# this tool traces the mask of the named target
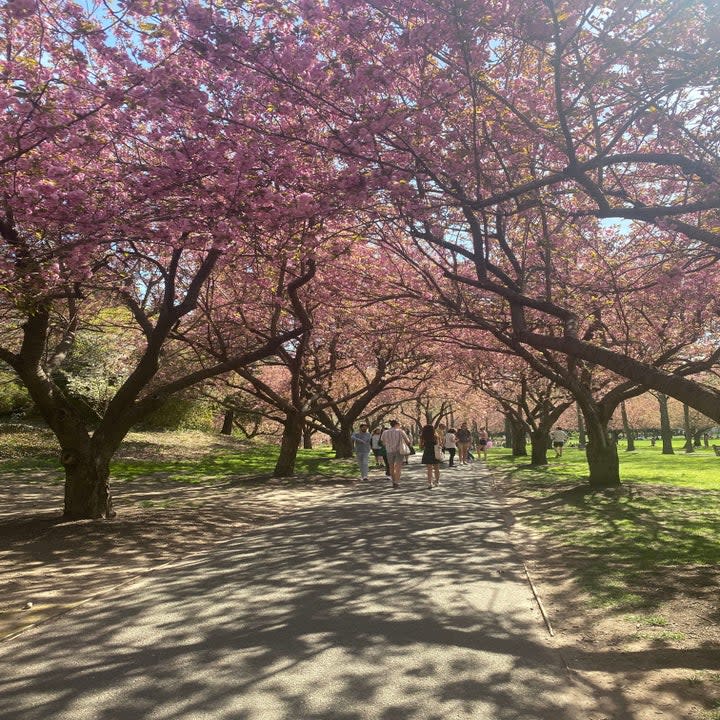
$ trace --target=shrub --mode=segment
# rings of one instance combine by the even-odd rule
[[[160,408],[140,423],[136,429],[149,431],[172,430],[196,430],[213,431],[215,424],[216,409],[210,401],[184,397],[172,397]]]
[[[0,416],[6,416],[21,413],[28,409],[33,404],[26,389],[16,381],[13,375],[6,373],[0,372]]]

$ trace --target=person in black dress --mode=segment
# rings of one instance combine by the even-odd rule
[[[419,444],[423,451],[421,463],[425,465],[427,470],[427,488],[430,489],[439,484],[439,468],[442,449],[439,444],[439,439],[433,426],[429,424],[424,426],[421,432]]]

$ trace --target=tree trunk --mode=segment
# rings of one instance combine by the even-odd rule
[[[589,481],[592,488],[596,489],[611,488],[620,486],[619,461],[617,446],[611,439],[607,429],[607,422],[603,422],[596,414],[588,412],[584,415],[588,437],[586,452],[590,475]]]
[[[303,449],[310,450],[313,448],[313,439],[312,441],[313,434],[312,430],[309,426],[305,425],[303,429]]]
[[[112,454],[102,455],[94,454],[89,446],[81,451],[64,449],[60,457],[65,470],[64,517],[70,520],[85,519],[111,518],[115,516],[110,488],[109,458]]]
[[[544,428],[530,432],[531,442],[531,465],[536,466],[548,465],[547,453],[550,441],[550,437],[549,432]]]
[[[622,421],[627,443],[626,451],[635,451],[634,432],[629,424],[625,401],[621,402],[621,411]]]
[[[504,418],[504,440],[503,447],[508,449],[513,447],[512,442],[512,427],[510,419],[507,415]]]
[[[584,418],[582,414],[582,411],[579,405],[577,405],[577,412],[578,434],[578,449],[582,450],[586,449],[587,442]]]
[[[684,448],[686,453],[693,453],[694,449],[693,436],[690,419],[690,409],[687,404],[683,404],[684,429],[685,439],[685,444]]]
[[[524,425],[516,421],[511,420],[512,432],[512,457],[523,457],[527,456],[526,437],[526,429]]]
[[[283,433],[281,442],[280,453],[273,472],[273,477],[288,477],[293,475],[295,471],[295,464],[298,450],[301,442],[304,423],[304,419],[302,415],[298,413],[292,413],[287,416],[284,425]]]
[[[668,396],[658,392],[657,396],[660,412],[660,430],[662,441],[662,454],[672,455],[674,452],[672,441],[672,431],[670,423],[668,407]]]
[[[335,459],[345,459],[353,457],[353,444],[351,438],[352,430],[352,426],[341,426],[338,433],[334,438]]]
[[[224,414],[223,425],[222,424],[221,434],[230,436],[232,435],[234,416],[234,411],[230,409],[227,409]]]
[[[617,487],[621,484],[619,473],[619,460],[616,446],[611,442],[602,443],[589,440],[586,451],[590,474],[590,484],[592,488],[599,489]]]

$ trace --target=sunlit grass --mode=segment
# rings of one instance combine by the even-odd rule
[[[215,449],[211,455],[192,460],[159,460],[141,459],[137,460],[123,459],[112,462],[111,475],[114,481],[130,481],[140,478],[157,477],[178,482],[195,483],[246,478],[261,478],[272,474],[280,450],[275,445],[249,445],[238,449]],[[355,463],[350,460],[334,460],[331,452],[326,448],[309,450],[299,450],[295,467],[295,476],[329,477],[349,477],[355,473]]]
[[[669,621],[662,616],[656,615],[631,615],[626,618],[629,622],[634,623],[639,626],[656,627],[665,627],[669,625]]]
[[[129,482],[140,479],[157,479],[188,483],[254,480],[261,481],[271,476],[279,454],[279,446],[245,441],[215,434],[190,431],[161,433],[129,433],[111,464],[111,482]],[[14,475],[25,480],[33,480],[32,471],[56,471],[60,480],[65,475],[58,460],[59,450],[53,434],[46,428],[39,427],[0,433],[0,473]],[[335,477],[342,478],[354,476],[357,472],[354,460],[335,460],[333,453],[327,445],[316,449],[299,451],[295,467],[295,476],[318,478]]]
[[[630,639],[638,639],[656,641],[673,641],[675,642],[684,640],[686,637],[685,633],[674,631],[668,631],[664,630],[662,631],[640,631],[632,635]]]
[[[701,489],[720,489],[720,457],[716,456],[712,448],[696,448],[695,452],[687,454],[683,449],[683,442],[676,437],[674,445],[675,455],[663,455],[660,441],[652,448],[649,441],[636,441],[637,451],[627,452],[622,441],[618,447],[622,482],[663,484]],[[588,468],[584,452],[567,446],[561,458],[555,458],[553,449],[548,451],[549,466],[527,470],[529,458],[512,458],[509,450],[498,448],[491,449],[489,456],[492,466],[514,470],[522,474],[529,471],[535,476],[546,476],[551,483],[556,477],[577,480],[588,476]]]
[[[587,483],[587,466],[583,452],[568,447],[561,459],[552,459],[549,467],[529,468],[527,458],[512,458],[508,450],[492,449],[488,463],[510,480],[510,492],[528,500],[516,511],[522,520],[573,557],[578,580],[591,595],[593,605],[629,610],[653,606],[653,598],[647,587],[647,578],[687,566],[716,566],[720,561],[720,461],[709,448],[690,454],[662,455],[659,447],[651,448],[641,441],[637,452],[620,454],[623,487],[618,491],[591,492]]]

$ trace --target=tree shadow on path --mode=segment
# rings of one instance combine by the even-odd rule
[[[422,469],[409,468],[401,492],[376,484],[363,484],[328,503],[300,510],[188,562],[165,568],[115,594],[100,598],[3,646],[1,655],[0,716],[12,720],[52,719],[198,718],[264,720],[307,720],[475,718],[571,720],[594,717],[572,691],[559,655],[550,648],[527,581],[503,527],[502,510],[486,491],[486,479],[473,469],[444,477],[440,489],[421,492]]]

